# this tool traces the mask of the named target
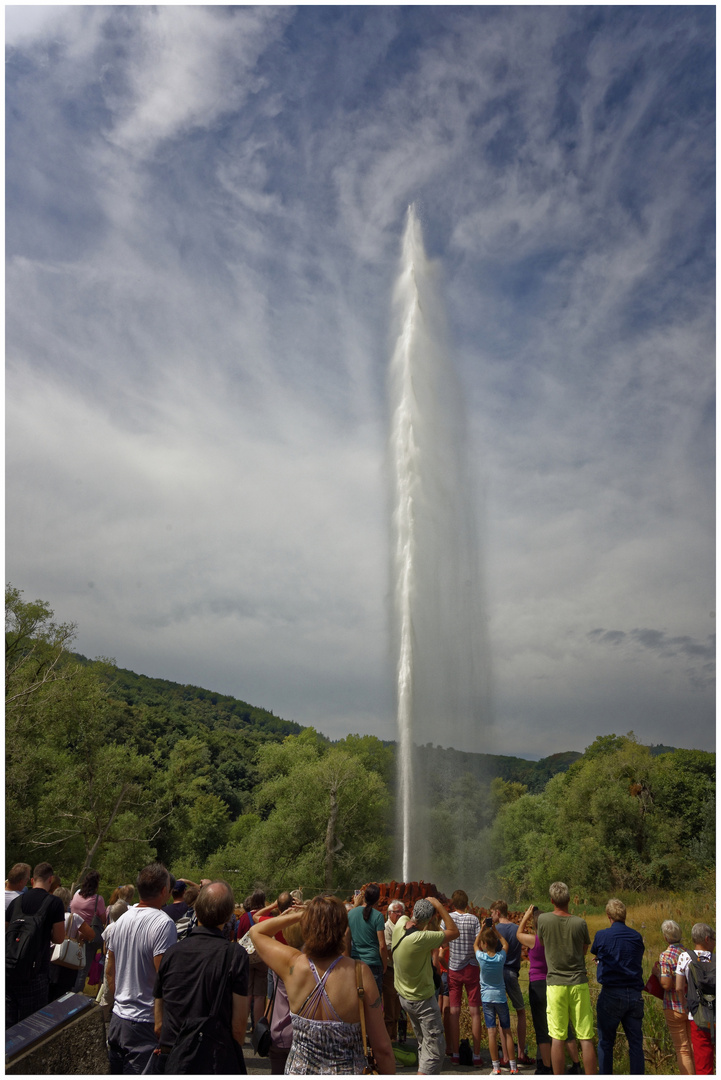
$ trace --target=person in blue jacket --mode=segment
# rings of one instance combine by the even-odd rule
[[[613,1052],[618,1026],[622,1025],[629,1047],[630,1071],[631,1075],[643,1075],[644,1068],[642,1024],[644,1012],[642,960],[645,947],[641,934],[626,925],[626,907],[619,899],[609,899],[605,909],[611,925],[606,929],[596,932],[591,948],[597,963],[597,980],[602,986],[597,1005],[598,1051],[599,1074],[613,1074]]]

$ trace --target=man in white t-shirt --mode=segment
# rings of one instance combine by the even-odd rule
[[[5,910],[7,910],[10,904],[15,899],[25,890],[31,877],[31,868],[29,864],[19,863],[13,866],[8,875],[5,891]]]
[[[153,990],[156,973],[165,951],[178,940],[175,923],[162,909],[166,904],[170,889],[170,878],[167,869],[161,863],[153,863],[141,870],[136,883],[141,902],[128,910],[116,925],[108,947],[106,963],[108,994],[113,1003],[108,1035],[108,1048],[111,1073],[137,1074],[143,1072],[157,1044],[154,1028],[154,1003]]]
[[[696,1071],[696,1075],[714,1075],[714,1041],[711,1031],[696,1024],[693,1014],[689,1010],[690,1032]],[[694,952],[699,960],[710,961],[715,948],[715,932],[708,924],[698,923],[692,926],[692,938],[694,945]],[[687,971],[692,959],[688,952],[683,952],[678,959],[676,970],[676,991],[681,994],[684,1002],[687,989]]]

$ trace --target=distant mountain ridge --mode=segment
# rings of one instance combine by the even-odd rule
[[[178,738],[195,734],[199,725],[217,733],[223,730],[241,732],[254,742],[279,741],[289,735],[298,735],[303,729],[303,725],[282,719],[270,711],[233,697],[196,686],[148,676],[108,664],[107,687],[109,696],[143,716],[142,732],[135,723],[134,737],[141,751],[150,752],[156,739],[167,739],[169,721]],[[525,784],[531,793],[539,792],[553,775],[566,770],[583,755],[576,751],[562,751],[534,761],[516,756],[468,752],[428,745],[416,748],[421,755],[433,753],[435,767],[450,777],[468,773],[480,780],[499,777],[505,780]],[[675,751],[674,747],[659,744],[649,747],[652,755]],[[72,654],[79,663],[86,665],[93,662],[80,654]],[[387,745],[395,747],[395,740],[381,740]]]

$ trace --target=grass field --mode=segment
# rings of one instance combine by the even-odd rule
[[[715,928],[715,881],[709,874],[708,891],[704,893],[672,894],[640,897],[633,894],[617,894],[627,907],[627,924],[642,934],[646,947],[644,957],[644,978],[648,978],[654,963],[666,946],[660,927],[665,919],[674,919],[681,927],[683,943],[691,943],[691,926],[697,922],[705,922]],[[663,1013],[662,1001],[644,993],[645,1012],[643,1025],[646,1073],[656,1075],[672,1075],[678,1073],[675,1054]],[[570,905],[569,911],[586,919],[592,941],[596,931],[610,926],[605,911],[605,902],[585,902]],[[614,1054],[614,1074],[629,1074],[628,1047],[623,1031],[619,1027]],[[520,982],[527,1005],[527,1041],[531,1057],[535,1054],[535,1035],[528,1000],[528,963],[521,965]],[[595,977],[595,965],[589,951],[586,962],[592,1003],[594,1007],[601,988]],[[470,1016],[464,996],[461,1018],[461,1037],[471,1038]],[[511,1009],[512,1023],[515,1032],[514,1013]],[[487,1041],[481,1045],[487,1050]]]

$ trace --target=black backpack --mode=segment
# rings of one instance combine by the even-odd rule
[[[459,1047],[459,1064],[462,1066],[473,1066],[473,1055],[469,1040],[465,1038],[460,1040]]]
[[[715,955],[712,953],[710,960],[701,959],[693,949],[686,948],[691,960],[686,971],[687,983],[687,1000],[689,1011],[692,1015],[695,1023],[699,1027],[713,1030],[715,1026]]]
[[[8,911],[8,927],[6,931],[5,957],[6,961],[6,980],[11,981],[27,981],[38,971],[43,955],[43,946],[50,943],[43,931],[47,911],[54,896],[48,892],[36,914],[25,914],[22,910],[22,897],[16,897]]]
[[[197,917],[193,908],[189,908],[187,912],[177,921],[176,928],[178,941],[185,939],[189,936],[197,925]]]

